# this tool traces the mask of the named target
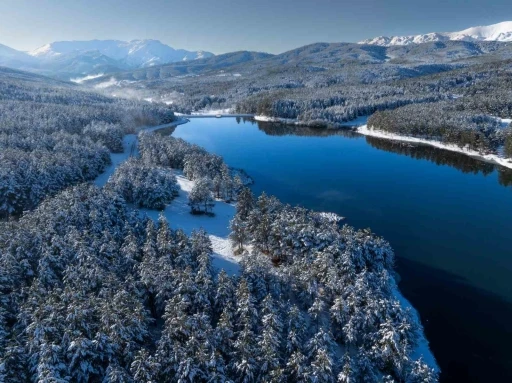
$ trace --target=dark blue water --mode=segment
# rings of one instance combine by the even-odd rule
[[[391,243],[397,255],[397,270],[401,276],[400,289],[419,311],[432,349],[442,369],[444,381],[488,382],[493,377],[502,382],[512,378],[512,186],[512,176],[510,172],[462,155],[424,146],[413,146],[337,131],[318,130],[224,118],[220,119],[197,119],[176,129],[173,135],[198,144],[222,156],[229,165],[245,169],[255,180],[254,193],[265,191],[290,204],[299,204],[315,210],[335,212],[347,218],[347,223],[359,228],[369,227]]]

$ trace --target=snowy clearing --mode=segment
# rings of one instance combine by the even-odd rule
[[[203,228],[208,234],[212,243],[213,253],[213,264],[218,270],[223,269],[230,275],[234,275],[239,273],[238,257],[234,255],[231,242],[228,237],[230,232],[229,227],[229,223],[235,213],[235,206],[222,201],[217,200],[213,209],[215,216],[197,215],[191,215],[188,203],[188,196],[195,182],[191,181],[184,177],[181,172],[175,171],[180,189],[179,194],[166,208],[163,212],[146,209],[139,210],[156,221],[161,213],[163,214],[173,229],[181,229],[189,236],[193,231]]]
[[[498,155],[492,154],[484,155],[472,150],[465,148],[461,148],[457,145],[447,144],[437,141],[423,139],[407,136],[403,136],[369,128],[367,125],[363,125],[355,130],[359,133],[364,135],[387,139],[407,142],[424,144],[443,149],[465,154],[478,159],[499,165],[512,169],[512,159],[505,158]]]
[[[343,127],[359,127],[367,124],[368,118],[370,116],[360,116],[353,120],[345,122],[340,125]]]

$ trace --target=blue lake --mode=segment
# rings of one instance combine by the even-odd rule
[[[172,135],[202,146],[214,153],[221,155],[230,166],[244,168],[254,180],[253,191],[257,194],[264,191],[292,205],[298,204],[319,211],[331,211],[346,217],[346,222],[358,228],[370,227],[373,232],[386,238],[394,248],[397,256],[397,270],[401,277],[400,289],[419,311],[432,349],[443,371],[442,381],[482,382],[487,381],[512,381],[512,217],[512,172],[463,155],[421,145],[417,146],[361,136],[350,132],[309,129],[230,118],[203,118],[177,127]]]

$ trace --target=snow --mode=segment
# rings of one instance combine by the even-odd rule
[[[59,41],[47,44],[27,54],[42,59],[53,59],[57,57],[69,54],[84,53],[96,51],[112,59],[121,61],[135,67],[142,67],[181,61],[185,58],[191,60],[213,56],[213,53],[202,51],[188,51],[180,49],[175,49],[157,40],[149,39],[128,41],[112,40],[65,41]]]
[[[345,218],[335,213],[331,212],[319,212],[318,215],[323,218],[327,219],[328,221],[337,223],[345,219]]]
[[[410,357],[416,360],[422,357],[423,361],[429,366],[439,372],[440,370],[438,366],[434,356],[429,347],[429,343],[425,336],[424,331],[420,331],[417,347],[412,351]],[[414,316],[418,323],[421,323],[418,313],[408,300],[402,295],[395,282],[393,293],[394,297],[400,302],[400,306],[404,309],[409,309],[412,315]]]
[[[503,22],[487,26],[481,26],[473,27],[457,32],[436,32],[418,35],[400,36],[390,36],[392,37],[381,36],[369,39],[359,42],[359,44],[368,44],[373,45],[388,46],[416,44],[437,41],[446,41],[450,40],[461,41],[497,41],[508,42],[512,41],[512,20]]]
[[[503,119],[499,118],[500,122],[501,128],[506,128],[512,123],[512,119]]]
[[[214,116],[220,114],[230,114],[231,110],[231,108],[227,108],[225,109],[204,109],[196,112],[192,112],[192,115],[203,116]]]
[[[234,255],[231,242],[228,237],[230,232],[229,227],[229,222],[233,218],[236,209],[234,205],[221,201],[217,200],[213,209],[215,216],[199,215],[191,215],[188,203],[188,196],[195,182],[187,179],[181,173],[176,171],[177,180],[180,188],[179,195],[166,208],[162,213],[173,229],[181,229],[189,236],[193,231],[202,228],[207,232],[212,243],[213,253],[213,264],[218,270],[223,269],[230,275],[235,275],[239,274],[238,257]],[[160,212],[155,210],[142,209],[140,210],[155,221],[158,219]]]
[[[230,232],[229,223],[236,211],[235,205],[217,200],[213,211],[215,216],[197,215],[191,215],[188,203],[188,195],[195,182],[186,179],[181,172],[175,171],[180,189],[179,194],[166,208],[162,213],[166,218],[172,228],[176,229],[180,228],[189,236],[193,230],[203,228],[209,235],[214,253],[212,263],[218,270],[223,269],[230,275],[239,275],[238,257],[234,255],[231,242],[228,237]],[[104,172],[95,179],[94,184],[102,188],[119,165],[135,153],[137,140],[137,134],[128,134],[123,139],[123,153],[110,153],[112,163]],[[187,119],[180,119],[171,123],[142,129],[147,132],[152,132],[161,129],[186,123]],[[156,221],[161,212],[156,210],[146,209],[139,210]]]
[[[264,122],[277,122],[287,124],[293,124],[297,125],[300,123],[295,119],[289,119],[277,117],[272,117],[261,115],[256,115],[255,117],[254,115],[254,120]]]
[[[491,154],[486,155],[466,148],[462,148],[456,145],[443,143],[438,141],[422,139],[420,138],[399,135],[379,130],[375,130],[372,128],[368,128],[367,124],[356,129],[358,133],[365,135],[381,138],[406,142],[425,144],[439,148],[465,154],[488,162],[493,163],[512,169],[512,159],[505,158],[499,155]]]
[[[103,173],[98,176],[94,181],[94,184],[99,187],[103,187],[107,182],[110,177],[114,172],[118,166],[128,159],[132,154],[132,148],[134,148],[137,141],[137,136],[134,134],[127,134],[123,139],[123,153],[110,153],[111,161],[111,165],[108,166]]]

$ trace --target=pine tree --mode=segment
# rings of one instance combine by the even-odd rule
[[[215,203],[211,189],[211,181],[207,178],[202,178],[197,180],[196,180],[194,185],[192,189],[189,194],[189,204],[192,213],[207,213],[213,209]]]
[[[304,383],[310,381],[310,376],[307,362],[307,358],[299,351],[294,351],[290,356],[287,362],[286,367],[288,373],[291,381],[299,383]]]
[[[217,276],[216,289],[214,300],[215,313],[218,318],[222,312],[227,305],[233,306],[234,304],[235,287],[233,281],[227,274],[224,270],[221,270]]]
[[[280,313],[273,300],[270,294],[262,301],[262,334],[258,342],[259,352],[259,358],[260,380],[265,381],[271,381],[272,377],[277,378],[282,376],[281,362],[282,342],[282,337],[283,325]]]
[[[230,228],[231,232],[229,235],[229,237],[233,243],[233,247],[237,246],[236,253],[240,254],[244,251],[243,245],[250,239],[246,224],[240,217],[237,213],[230,222]]]
[[[156,382],[160,371],[160,365],[156,361],[153,356],[151,356],[147,350],[141,349],[136,355],[134,360],[130,367],[130,371],[133,377],[134,383],[149,383]]]
[[[439,377],[437,372],[432,368],[430,368],[421,358],[412,363],[412,368],[409,374],[408,378],[408,382],[413,383],[433,383],[438,382]]]
[[[254,196],[251,190],[247,187],[243,187],[238,195],[236,206],[237,213],[236,214],[242,222],[245,222],[255,205]]]

